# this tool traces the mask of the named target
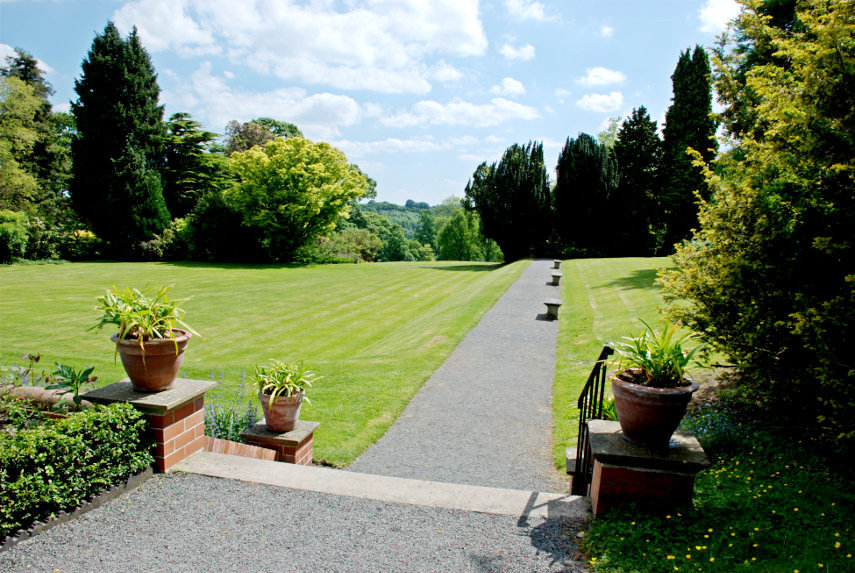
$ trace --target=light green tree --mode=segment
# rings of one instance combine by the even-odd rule
[[[285,139],[277,138],[264,145],[231,155],[231,170],[239,182],[226,193],[227,198],[243,215],[243,225],[258,233],[262,248],[272,260],[288,260],[295,250],[317,236],[326,234],[332,230],[340,216],[346,216],[351,201],[362,196],[367,188],[366,177],[352,167],[343,153],[326,143],[315,143],[303,138],[296,137]]]
[[[855,245],[855,3],[847,0],[802,0],[797,6],[798,29],[776,27],[760,1],[746,0],[736,24],[739,40],[771,46],[775,58],[764,58],[746,70],[741,64],[749,51],[735,50],[715,59],[715,83],[724,85],[742,73],[753,97],[724,101],[740,107],[740,122],[733,135],[744,137],[705,174],[713,196],[702,204],[694,240],[679,247],[675,256],[676,268],[661,275],[668,295],[680,301],[671,312],[704,335],[735,362],[742,374],[738,386],[753,404],[761,403],[780,425],[811,429],[808,434],[838,448],[855,446]],[[745,93],[719,90],[739,97]]]
[[[35,92],[34,88],[16,77],[5,77],[0,80],[0,208],[22,211],[30,208],[39,191],[38,181],[34,175],[23,167],[22,163],[32,156],[33,148],[39,136],[35,120],[43,101]]]

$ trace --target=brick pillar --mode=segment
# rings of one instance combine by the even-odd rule
[[[313,458],[313,433],[320,423],[299,420],[295,428],[291,431],[283,433],[270,432],[264,423],[258,423],[240,433],[241,437],[249,444],[277,451],[276,461],[304,465],[311,465]]]
[[[602,515],[615,506],[631,503],[635,503],[657,510],[663,510],[690,504],[692,499],[695,475],[711,465],[702,447],[690,433],[677,431],[668,447],[661,449],[651,449],[630,443],[623,439],[619,423],[605,420],[589,420],[588,424],[591,452],[594,459],[590,495],[594,516]]]
[[[107,404],[115,402],[128,402],[146,415],[150,431],[155,443],[153,454],[155,459],[154,469],[159,472],[165,472],[194,453],[204,449],[206,444],[204,418],[204,393],[215,386],[215,382],[187,379],[176,379],[171,389],[153,393],[139,392],[134,390],[129,380],[124,380],[88,393],[84,397],[92,402]]]

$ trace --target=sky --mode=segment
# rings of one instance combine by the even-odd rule
[[[93,39],[112,20],[125,36],[135,25],[156,69],[166,116],[187,111],[208,130],[222,134],[227,121],[269,117],[296,124],[308,139],[332,143],[377,182],[378,200],[402,204],[409,199],[436,204],[451,196],[462,197],[467,180],[481,162],[496,162],[511,144],[542,141],[547,166],[553,168],[566,139],[585,132],[596,136],[613,117],[627,117],[635,107],[645,106],[661,127],[672,96],[671,75],[681,52],[698,44],[710,47],[739,9],[733,0],[0,0],[0,57],[19,47],[35,55],[57,93],[50,99],[56,111],[67,111],[75,96],[74,84]]]

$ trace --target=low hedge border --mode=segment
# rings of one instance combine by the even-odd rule
[[[129,404],[114,404],[76,413],[64,419],[48,421],[37,427],[21,431],[14,435],[0,434],[0,540],[26,531],[37,522],[44,523],[63,512],[73,511],[105,490],[143,471],[153,462],[151,441],[144,416]]]

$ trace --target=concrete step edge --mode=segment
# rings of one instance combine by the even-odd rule
[[[576,520],[589,518],[590,506],[587,498],[567,494],[538,492],[426,481],[368,474],[319,467],[290,464],[201,451],[174,466],[171,470],[308,491],[411,505],[442,508],[512,516],[519,518],[535,517]]]

